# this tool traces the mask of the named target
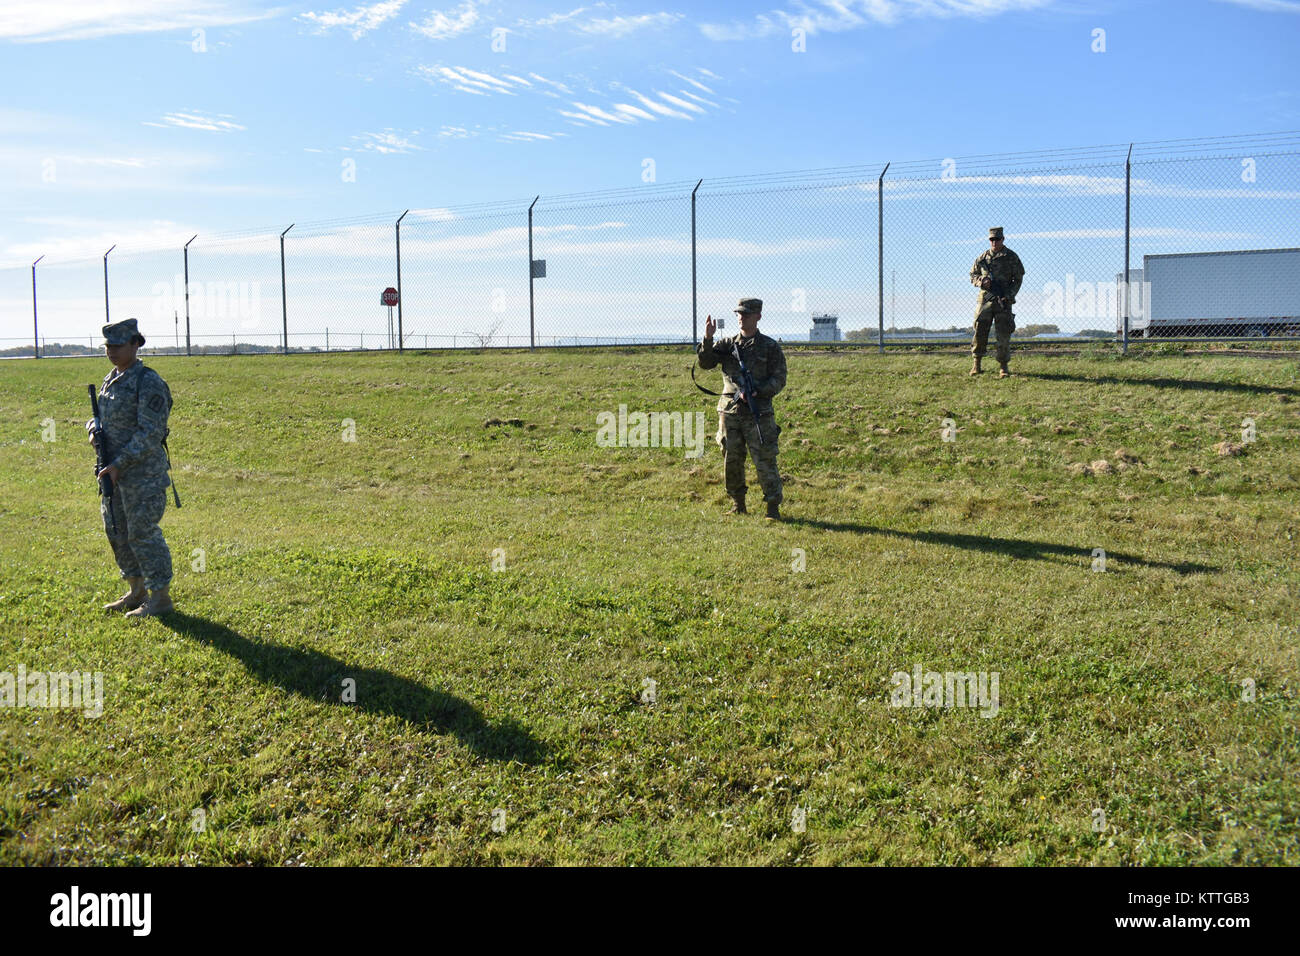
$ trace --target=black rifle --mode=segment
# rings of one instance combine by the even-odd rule
[[[994,297],[999,307],[1005,310],[1010,310],[1010,292],[1003,281],[994,276],[987,263],[983,263],[982,269],[990,283],[988,290]]]
[[[739,365],[741,376],[741,386],[745,396],[746,403],[755,421],[755,427],[759,440],[759,444],[763,444],[761,429],[758,424],[757,403],[752,375],[741,358],[738,345],[734,342],[732,353]],[[699,390],[709,395],[735,398],[733,393],[717,393],[699,384],[695,377],[695,365],[692,365],[690,371],[693,382]]]
[[[96,451],[96,460],[95,471],[98,481],[99,494],[105,502],[111,530],[114,536],[117,532],[112,502],[113,486],[112,479],[106,474],[101,474],[110,462],[106,438],[101,420],[96,386],[88,385],[93,417],[87,424],[87,429]]]
[[[764,443],[759,424],[759,417],[755,387],[752,375],[742,359],[739,348],[738,341],[733,341],[733,355],[739,365],[741,376],[741,383],[745,400],[753,418],[760,445]]]

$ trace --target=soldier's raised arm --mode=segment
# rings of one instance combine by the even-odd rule
[[[710,316],[706,316],[705,335],[697,349],[697,357],[700,368],[706,370],[714,368],[719,364],[720,358],[714,350],[713,336],[716,329],[716,325]]]
[[[136,428],[128,442],[121,448],[112,464],[125,474],[135,465],[152,456],[163,457],[162,442],[166,437],[170,403],[170,398],[165,385],[158,375],[149,370],[141,376],[138,394],[137,417]]]

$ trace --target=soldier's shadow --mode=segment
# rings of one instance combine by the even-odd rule
[[[1018,371],[1019,377],[1057,381],[1104,385],[1129,385],[1176,389],[1190,391],[1241,393],[1256,395],[1283,394],[1300,397],[1300,389],[1277,385],[1261,385],[1252,383],[1155,377],[1101,375],[1093,376],[1056,372]]]
[[[252,677],[314,701],[400,717],[421,730],[454,735],[471,751],[486,758],[535,764],[547,759],[547,747],[521,725],[508,718],[491,724],[474,706],[461,698],[380,669],[352,665],[322,652],[252,640],[218,622],[174,611],[160,618],[165,625],[178,633],[208,645],[240,661]],[[355,703],[342,702],[343,680],[350,678],[355,681]]]
[[[1093,550],[1047,542],[950,532],[922,531],[905,531],[849,522],[834,522],[792,517],[786,519],[786,523],[828,530],[900,538],[932,544],[1007,555],[1015,558],[1043,560],[1066,559],[1058,563],[1090,562]],[[1218,571],[1218,567],[1192,562],[1168,562],[1151,560],[1124,552],[1106,549],[1106,559],[1134,565],[1172,570],[1179,574],[1205,573]]]

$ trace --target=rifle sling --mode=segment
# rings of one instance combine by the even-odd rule
[[[724,397],[725,393],[721,393],[713,391],[699,384],[695,377],[695,368],[698,367],[698,358],[696,363],[692,365],[690,371],[693,383],[701,391],[709,395],[719,397]]]

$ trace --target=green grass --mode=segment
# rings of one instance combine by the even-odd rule
[[[688,353],[672,350],[154,359],[176,397],[171,444],[183,507],[162,522],[175,559],[177,616],[135,626],[97,611],[121,589],[100,524],[84,430],[86,385],[107,370],[98,360],[3,362],[0,376],[0,669],[103,671],[106,713],[0,709],[0,863],[1019,864],[1300,864],[1297,696],[1300,378],[1296,359],[1145,354],[1122,360],[1098,348],[1073,356],[1021,354],[1013,380],[969,379],[965,357],[792,352],[789,385],[777,403],[789,523],[725,515],[719,450],[597,448],[596,414],[609,409],[703,411],[714,416],[687,376]],[[922,668],[1000,673],[1000,711],[890,708],[890,674]],[[1254,419],[1258,439],[1237,456],[1217,454],[1218,442],[1240,442],[1243,419]],[[1125,467],[1089,476],[1070,466],[1122,457]],[[340,701],[344,679],[357,681],[357,703]],[[1106,573],[1091,571],[1093,548],[1107,551]],[[794,808],[807,809],[807,832],[792,832]],[[657,681],[657,703],[641,702],[644,679]],[[957,423],[956,441],[940,440],[942,418]],[[343,419],[355,419],[356,443],[342,442]],[[42,420],[55,420],[57,441],[41,441]]]

